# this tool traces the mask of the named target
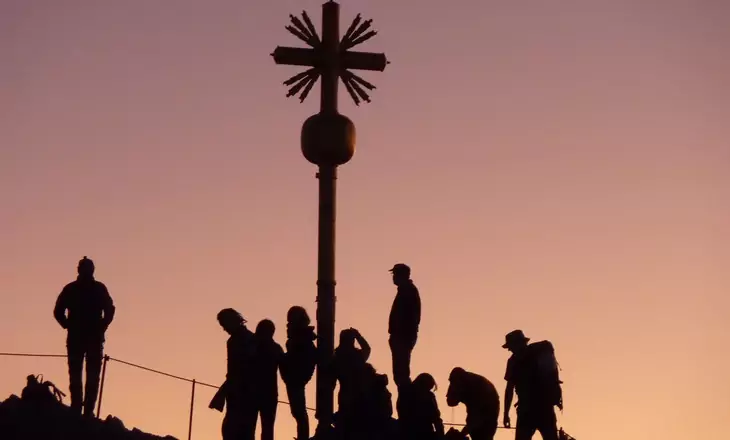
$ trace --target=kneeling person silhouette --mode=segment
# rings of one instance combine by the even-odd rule
[[[497,430],[499,412],[500,408],[499,396],[493,384],[484,377],[474,373],[466,371],[462,368],[456,367],[452,371],[449,378],[450,384],[447,394],[447,404],[452,408],[462,402],[467,408],[466,427],[461,431],[462,435],[469,435],[472,440],[493,440]]]

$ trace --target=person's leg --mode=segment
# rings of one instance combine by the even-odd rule
[[[544,440],[558,440],[558,434],[557,421],[554,408],[551,407],[550,409],[546,409],[540,414],[539,421],[537,425],[537,429]]]
[[[537,428],[533,417],[523,413],[522,414],[518,411],[516,427],[515,434],[515,440],[531,440],[536,432]]]
[[[99,341],[93,341],[87,344],[86,351],[86,380],[84,404],[84,414],[88,416],[93,416],[98,394],[103,354],[103,342]]]
[[[389,341],[392,355],[393,377],[396,387],[400,389],[403,385],[407,384],[410,378],[410,362],[411,352],[413,348],[413,344],[406,343],[396,339],[391,338]]]
[[[480,429],[479,433],[479,437],[475,436],[472,436],[472,440],[494,440],[497,430],[497,424],[487,427]]]
[[[259,412],[256,406],[253,402],[246,402],[240,409],[239,413],[240,433],[239,440],[255,440],[255,433]]]
[[[287,384],[286,388],[292,415],[296,421],[297,425],[297,440],[309,440],[309,418],[307,413],[306,404],[305,387],[298,384],[296,385],[291,385]]]
[[[267,402],[263,404],[260,408],[261,419],[262,427],[261,436],[261,440],[274,440],[274,431],[277,408],[278,403],[275,399],[273,402]]]
[[[83,346],[78,339],[69,337],[67,340],[67,353],[69,377],[69,391],[71,399],[71,408],[76,412],[80,414],[83,406],[83,396],[82,373],[84,355]]]

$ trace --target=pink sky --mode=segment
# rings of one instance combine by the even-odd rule
[[[505,332],[520,327],[532,338],[553,340],[563,369],[566,404],[564,427],[579,440],[722,438],[730,408],[729,308],[730,218],[730,7],[719,0],[506,1],[342,0],[343,29],[357,12],[373,20],[379,35],[362,48],[385,53],[392,62],[385,72],[362,74],[377,85],[372,104],[355,108],[341,88],[341,108],[358,126],[358,150],[352,162],[340,169],[338,211],[337,328],[356,326],[374,347],[373,365],[391,375],[386,322],[394,291],[387,271],[394,262],[409,262],[423,301],[422,329],[413,360],[413,372],[429,371],[436,377],[445,421],[464,421],[463,406],[452,413],[444,399],[449,369],[457,365],[489,377],[501,391],[507,354],[501,347]],[[318,108],[316,94],[304,105],[286,97],[282,82],[298,69],[276,66],[269,55],[277,45],[300,45],[284,29],[289,15],[307,9],[319,24],[320,1],[192,1],[3,0],[0,4],[0,297],[0,351],[64,352],[64,333],[52,319],[52,306],[62,286],[75,277],[75,264],[84,254],[93,258],[119,309],[108,335],[107,354],[206,382],[221,382],[225,372],[225,336],[214,319],[219,308],[236,307],[253,323],[268,317],[279,323],[277,338],[283,344],[286,309],[296,303],[315,311],[317,170],[300,155],[300,124]],[[190,385],[111,363],[104,393],[104,410],[143,430],[186,438]],[[20,392],[26,373],[35,372],[67,387],[64,360],[1,358],[0,398]],[[218,438],[221,415],[206,408],[211,391],[199,391],[193,438]],[[279,407],[277,439],[293,438],[295,426],[286,406]]]

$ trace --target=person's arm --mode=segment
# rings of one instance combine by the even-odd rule
[[[214,409],[220,412],[224,410],[227,392],[227,380],[221,386],[213,397],[209,404],[209,409]]]
[[[68,327],[68,319],[66,315],[66,312],[68,308],[68,288],[64,286],[64,288],[57,298],[55,305],[53,314],[55,319],[62,328],[67,329]]]
[[[437,433],[438,438],[442,438],[445,434],[445,430],[442,418],[436,400],[435,395],[432,394],[431,397],[432,402],[431,403],[434,412],[433,417],[433,424],[436,430],[436,435]]]
[[[421,318],[421,302],[420,297],[418,291],[414,288],[409,299],[409,306],[406,310],[407,318],[409,323],[408,327],[408,331],[415,333],[410,336],[414,338],[417,337],[417,333]]]
[[[369,358],[371,353],[371,348],[367,341],[365,339],[359,332],[360,331],[355,330],[355,337],[357,341],[361,348],[361,350],[363,357],[366,362]]]
[[[107,287],[102,283],[100,283],[102,296],[103,312],[103,321],[102,323],[104,331],[109,327],[113,320],[115,315],[115,307],[112,298],[109,293]]]
[[[508,381],[505,391],[505,397],[503,419],[503,425],[508,428],[511,426],[510,417],[509,412],[510,414],[510,408],[512,404],[513,397],[514,391],[514,384]]]

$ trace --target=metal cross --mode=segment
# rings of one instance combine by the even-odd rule
[[[307,44],[311,48],[277,47],[272,55],[277,64],[307,66],[311,68],[292,77],[283,83],[290,88],[286,97],[298,95],[301,102],[305,100],[320,76],[322,77],[322,88],[321,111],[337,111],[337,89],[338,79],[342,79],[346,89],[357,106],[361,101],[370,102],[368,91],[375,89],[374,85],[349,70],[383,71],[388,63],[384,53],[355,52],[350,49],[374,37],[378,32],[371,30],[372,20],[363,21],[359,13],[340,40],[339,31],[339,4],[333,1],[323,4],[322,23],[322,36],[321,40],[307,12],[302,12],[302,20],[290,14],[291,24],[285,27],[289,32]]]

